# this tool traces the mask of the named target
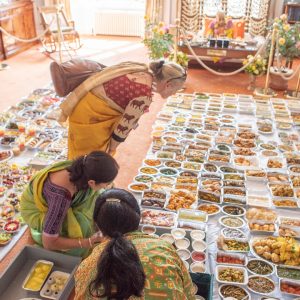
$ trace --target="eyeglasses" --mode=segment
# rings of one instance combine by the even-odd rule
[[[182,75],[182,76],[169,79],[167,82],[168,83],[173,80],[186,78],[187,77],[187,73],[185,69],[184,75]]]

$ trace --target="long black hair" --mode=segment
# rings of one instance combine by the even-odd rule
[[[136,249],[132,242],[123,237],[123,234],[137,230],[140,222],[140,209],[134,196],[130,193],[121,189],[110,189],[101,194],[96,200],[94,213],[93,217],[95,222],[104,235],[111,238],[101,255],[98,262],[97,269],[97,273],[95,279],[90,283],[89,290],[90,294],[95,297],[105,297],[112,299],[122,300],[127,299],[131,296],[141,297],[145,282],[146,277]]]
[[[88,189],[88,180],[94,180],[96,184],[103,183],[108,183],[113,181],[116,177],[118,173],[119,167],[115,159],[109,154],[105,152],[101,151],[94,151],[87,155],[81,156],[73,161],[72,165],[67,168],[70,174],[70,181],[76,186],[77,190],[84,190]]]

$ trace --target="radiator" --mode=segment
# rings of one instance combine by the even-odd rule
[[[112,11],[96,11],[95,14],[94,30],[94,34],[112,35],[129,36],[142,36],[144,28],[144,16],[143,12],[129,11],[116,11],[110,10]]]

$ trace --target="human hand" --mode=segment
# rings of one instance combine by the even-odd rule
[[[104,238],[101,232],[100,231],[96,233],[92,236],[90,238],[93,244],[98,243],[102,243],[104,239]]]
[[[116,141],[112,138],[111,137],[109,144],[108,153],[113,156],[116,152],[116,150],[120,143]]]

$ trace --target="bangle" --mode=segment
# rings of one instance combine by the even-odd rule
[[[89,243],[91,248],[93,247],[93,242],[92,244],[91,238],[88,238]]]
[[[79,240],[78,238],[78,242],[80,246],[80,248],[83,248],[82,245],[80,238]]]

